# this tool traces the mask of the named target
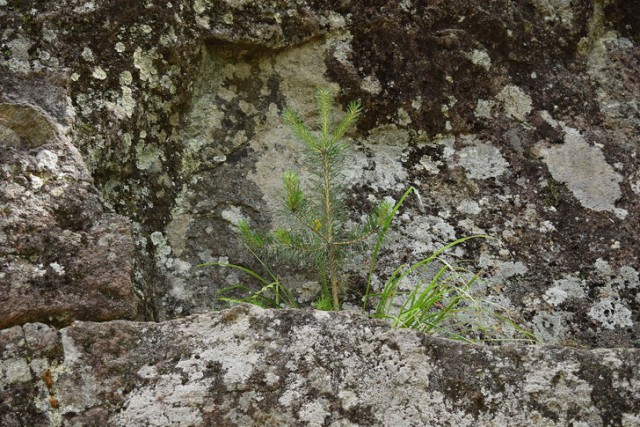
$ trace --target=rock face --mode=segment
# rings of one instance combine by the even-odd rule
[[[546,425],[631,426],[639,424],[640,390],[640,352],[636,349],[604,349],[586,350],[546,347],[479,347],[436,339],[412,331],[393,331],[382,323],[372,322],[356,314],[307,311],[269,311],[249,306],[241,306],[213,314],[197,315],[157,324],[116,321],[102,323],[78,322],[57,332],[41,323],[0,330],[0,422],[3,426],[78,425],[124,426],[271,426],[282,425],[313,426],[398,426],[402,425],[517,426]]]
[[[0,212],[0,328],[32,322],[43,322],[55,325],[69,325],[74,319],[89,320],[138,319],[139,301],[133,289],[133,243],[131,225],[127,219],[110,211],[104,204],[77,150],[53,123],[42,110],[27,104],[0,103]]]
[[[279,118],[284,106],[296,107],[306,119],[313,119],[313,93],[318,83],[335,87],[340,103],[360,98],[366,111],[352,139],[353,159],[346,181],[355,195],[348,201],[354,222],[379,198],[398,198],[410,184],[419,189],[422,198],[409,201],[395,225],[396,232],[377,274],[380,282],[403,261],[416,261],[458,237],[484,232],[498,239],[473,243],[450,255],[453,260],[471,260],[472,268],[486,270],[486,283],[474,292],[513,311],[547,343],[637,347],[640,343],[639,310],[640,171],[638,162],[640,29],[637,22],[640,6],[636,0],[516,1],[453,0],[415,1],[244,1],[218,0],[122,2],[115,0],[36,2],[0,0],[0,137],[11,150],[3,150],[3,173],[11,187],[20,158],[35,167],[48,155],[35,149],[50,137],[49,122],[63,129],[71,144],[79,149],[100,192],[119,214],[133,222],[135,247],[112,251],[135,264],[116,262],[114,271],[94,258],[107,249],[88,238],[82,247],[64,248],[38,262],[48,282],[73,269],[61,257],[96,269],[85,280],[108,280],[114,294],[127,301],[123,317],[133,317],[132,303],[122,285],[133,275],[153,318],[160,320],[216,308],[216,290],[243,279],[224,270],[195,270],[192,265],[213,260],[252,261],[235,239],[234,225],[241,217],[269,227],[280,190],[279,172],[302,166],[298,145]],[[72,202],[60,218],[106,234],[127,228],[121,216],[102,221],[100,209],[84,220]],[[361,259],[356,257],[348,272],[355,296],[363,274]],[[313,287],[312,277],[289,271],[291,287]],[[12,257],[19,242],[3,236],[3,258]],[[26,169],[24,188],[35,188],[43,178]],[[33,196],[14,192],[7,206],[20,205]],[[51,318],[25,318],[14,314],[11,324]],[[21,284],[10,268],[0,278]],[[50,243],[33,241],[39,252]],[[126,240],[128,231],[115,233]]]
[[[558,425],[639,426],[640,300],[640,145],[640,3],[636,0],[373,0],[369,1],[263,0],[28,1],[0,0],[0,426],[294,425]],[[486,273],[472,292],[511,311],[546,343],[565,347],[474,347],[389,328],[352,313],[265,311],[249,307],[176,318],[220,307],[216,291],[245,279],[229,269],[194,269],[199,262],[226,260],[253,265],[236,240],[235,225],[243,217],[264,228],[273,225],[281,189],[280,172],[305,167],[298,144],[279,118],[285,106],[297,109],[305,120],[313,120],[315,86],[332,86],[341,105],[359,98],[366,109],[357,129],[347,138],[353,150],[344,181],[353,194],[346,201],[355,223],[381,198],[398,199],[410,185],[419,190],[397,217],[374,282],[379,285],[399,264],[418,261],[456,238],[480,232],[497,238],[472,241],[447,255],[448,260]],[[345,274],[347,302],[359,304],[366,255],[356,255]],[[306,272],[290,268],[281,273],[302,302],[314,298],[318,285]]]

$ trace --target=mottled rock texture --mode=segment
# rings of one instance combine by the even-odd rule
[[[57,332],[42,324],[29,324],[0,331],[0,423],[4,426],[168,426],[418,426],[435,425],[480,426],[584,425],[593,426],[633,426],[639,423],[640,392],[639,349],[602,349],[586,350],[546,347],[477,347],[433,338],[411,331],[397,331],[356,314],[307,311],[269,311],[249,306],[239,306],[225,311],[173,320],[158,324],[117,321],[102,323],[78,322]]]
[[[55,325],[68,325],[75,319],[90,320],[137,319],[140,304],[133,287],[133,257],[134,246],[130,222],[107,207],[99,194],[77,150],[53,123],[42,110],[27,104],[0,103],[0,185],[0,328],[32,322],[43,322]]]
[[[0,104],[35,105],[62,127],[83,156],[97,187],[117,212],[133,221],[136,242],[134,278],[156,320],[215,308],[215,290],[241,280],[227,271],[192,269],[193,264],[213,260],[251,261],[236,241],[233,224],[243,217],[266,226],[271,224],[270,210],[278,201],[280,171],[302,165],[296,142],[279,118],[283,107],[290,106],[312,119],[314,86],[327,83],[338,91],[340,103],[361,98],[366,111],[353,138],[354,154],[346,181],[355,193],[349,201],[354,222],[376,201],[387,196],[397,199],[410,184],[422,194],[406,205],[377,276],[380,281],[401,262],[417,260],[455,238],[484,231],[498,239],[472,243],[451,256],[486,272],[486,282],[476,292],[515,311],[545,342],[594,346],[640,346],[639,248],[640,226],[639,112],[640,74],[640,4],[635,0],[486,0],[266,1],[250,0],[40,1],[0,0]],[[362,259],[355,258],[349,270],[347,298],[355,302],[362,285]],[[27,126],[16,111],[11,117],[14,133],[3,131],[2,138],[16,140]],[[313,288],[312,278],[289,270],[290,286]]]
[[[0,0],[0,329],[0,426],[323,425],[554,425],[631,426],[640,424],[639,347],[640,135],[640,3],[636,0],[374,0],[370,1],[218,0]],[[268,227],[279,199],[281,171],[303,166],[299,147],[279,118],[284,106],[296,107],[305,119],[313,119],[313,93],[318,83],[334,87],[341,103],[360,98],[366,110],[357,130],[350,135],[353,153],[345,179],[355,195],[347,201],[354,222],[380,198],[397,198],[412,184],[422,195],[405,204],[376,277],[377,284],[402,262],[416,261],[459,236],[487,232],[498,239],[473,242],[449,255],[451,260],[487,273],[474,292],[508,308],[547,343],[610,348],[530,347],[474,347],[389,328],[352,313],[265,311],[250,307],[165,320],[218,307],[215,290],[243,279],[227,270],[195,270],[192,265],[213,260],[252,261],[235,240],[234,225],[241,217]],[[363,258],[355,257],[345,276],[347,300],[356,303],[362,287]],[[303,301],[318,287],[304,271],[289,269],[283,273]],[[143,318],[165,322],[75,322]]]

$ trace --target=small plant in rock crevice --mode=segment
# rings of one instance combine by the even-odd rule
[[[304,144],[306,163],[309,168],[309,190],[302,187],[300,176],[295,171],[286,171],[282,176],[284,191],[282,208],[278,214],[279,220],[284,226],[268,233],[254,231],[246,220],[238,224],[239,234],[247,247],[259,258],[273,262],[308,266],[313,269],[322,288],[322,292],[316,303],[316,308],[338,310],[341,306],[341,279],[342,269],[348,256],[355,251],[363,249],[371,238],[380,231],[392,207],[388,202],[380,203],[367,217],[362,225],[349,225],[347,209],[345,203],[346,192],[343,171],[345,166],[347,146],[343,139],[347,131],[354,126],[361,112],[360,104],[356,102],[350,104],[341,120],[335,126],[333,122],[333,94],[328,88],[319,88],[315,94],[320,117],[319,131],[313,131],[303,122],[295,111],[288,109],[284,111],[283,118],[295,135]],[[280,299],[280,293],[287,293],[273,274],[270,280],[262,282],[273,290],[279,288],[275,298]]]
[[[325,310],[340,310],[342,296],[343,268],[348,260],[357,252],[370,248],[366,288],[363,298],[363,311],[367,311],[371,299],[377,301],[376,309],[370,316],[390,320],[393,327],[408,327],[426,332],[443,334],[451,325],[452,333],[444,333],[447,337],[472,340],[476,337],[485,338],[492,333],[482,326],[474,324],[473,313],[487,315],[495,322],[507,324],[527,341],[533,338],[515,323],[480,304],[469,293],[470,286],[478,279],[478,275],[469,274],[442,260],[440,256],[443,252],[472,238],[488,236],[471,236],[459,239],[447,245],[429,257],[413,265],[403,265],[396,269],[379,292],[373,293],[372,280],[380,251],[394,217],[414,188],[409,187],[395,205],[385,202],[378,204],[359,226],[349,222],[343,171],[346,166],[348,145],[342,140],[348,130],[354,126],[361,113],[361,105],[355,101],[349,104],[343,118],[333,125],[333,93],[327,88],[321,87],[315,92],[319,115],[319,128],[314,131],[302,121],[297,113],[289,108],[284,111],[283,118],[304,147],[305,159],[309,172],[306,189],[302,184],[300,176],[294,171],[286,171],[282,176],[284,191],[281,210],[277,212],[278,222],[281,226],[270,232],[255,231],[246,220],[238,222],[238,233],[247,248],[262,265],[267,277],[240,265],[216,262],[199,265],[235,268],[260,283],[260,290],[254,291],[242,284],[223,289],[222,293],[234,290],[248,293],[244,298],[219,298],[231,302],[242,302],[276,308],[297,306],[294,296],[269,266],[283,263],[311,268],[321,286],[321,293],[314,304],[315,308]],[[442,266],[430,280],[416,282],[410,290],[402,289],[405,282],[425,273],[426,269],[439,261]]]

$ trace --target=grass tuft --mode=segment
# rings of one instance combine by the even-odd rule
[[[254,231],[247,220],[238,223],[238,233],[247,248],[267,273],[268,278],[240,265],[216,262],[201,264],[197,267],[213,266],[238,270],[257,281],[258,291],[239,284],[219,290],[220,294],[241,293],[249,296],[238,298],[222,296],[218,299],[231,303],[248,303],[269,308],[298,307],[294,295],[272,271],[264,260],[275,263],[285,262],[314,268],[322,290],[313,305],[317,310],[338,310],[341,306],[341,269],[355,251],[371,248],[362,311],[374,318],[385,319],[395,328],[408,328],[457,340],[489,343],[503,341],[537,342],[536,337],[508,317],[504,309],[486,300],[474,297],[472,288],[480,279],[481,274],[457,267],[443,258],[445,252],[472,239],[490,237],[485,235],[476,235],[460,238],[444,246],[425,259],[413,264],[404,264],[395,269],[378,293],[372,291],[372,281],[380,253],[395,216],[411,194],[415,194],[422,207],[422,199],[415,187],[409,187],[394,206],[384,201],[374,208],[360,227],[348,225],[348,212],[344,202],[346,189],[341,185],[342,169],[346,163],[347,145],[341,141],[347,131],[355,125],[361,111],[360,103],[351,103],[341,120],[333,128],[333,94],[328,88],[318,88],[316,98],[320,118],[318,130],[313,130],[303,122],[295,111],[287,109],[283,112],[283,119],[305,148],[313,188],[309,191],[303,188],[299,175],[291,170],[282,175],[284,191],[281,216],[286,226],[269,233]],[[367,312],[371,301],[377,301],[374,310]]]

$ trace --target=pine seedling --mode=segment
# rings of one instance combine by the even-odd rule
[[[372,283],[375,267],[388,231],[396,214],[412,192],[420,199],[417,188],[409,187],[395,205],[385,202],[378,205],[360,226],[349,225],[343,172],[348,156],[348,146],[343,140],[345,135],[356,123],[361,111],[360,103],[350,103],[341,120],[335,125],[332,117],[333,97],[329,88],[319,88],[316,93],[320,124],[313,130],[291,108],[284,111],[283,118],[304,147],[305,159],[310,175],[303,186],[300,176],[295,171],[287,171],[282,175],[283,189],[282,205],[278,216],[280,227],[269,233],[254,231],[246,219],[238,224],[238,233],[249,251],[259,262],[268,274],[260,275],[240,265],[217,262],[204,263],[197,267],[213,266],[234,268],[253,278],[262,288],[253,292],[242,284],[223,289],[222,293],[233,291],[249,292],[249,296],[242,298],[219,298],[232,303],[249,303],[271,308],[296,307],[296,302],[293,294],[266,262],[285,263],[301,267],[307,266],[313,270],[322,286],[322,292],[313,307],[322,310],[340,310],[341,273],[348,257],[372,244],[362,310],[366,314],[371,299],[378,301],[371,317],[389,320],[394,328],[409,328],[471,342],[499,341],[505,340],[492,333],[491,328],[504,326],[514,331],[514,338],[506,339],[536,342],[536,337],[514,322],[491,308],[494,304],[476,299],[470,292],[471,287],[479,278],[479,274],[472,274],[445,261],[440,255],[472,238],[488,238],[489,236],[477,235],[460,238],[436,251],[430,256],[412,265],[402,265],[393,272],[380,292],[374,293]],[[404,281],[415,281],[411,290],[403,289]],[[428,270],[439,263],[434,276]]]
[[[330,89],[321,87],[315,92],[319,116],[319,127],[313,131],[293,109],[285,109],[283,119],[304,147],[305,161],[309,170],[308,188],[303,188],[300,177],[295,171],[288,171],[283,174],[284,197],[279,219],[283,226],[269,233],[260,233],[252,230],[247,222],[242,222],[239,227],[240,234],[247,246],[262,257],[276,261],[300,265],[307,265],[313,268],[322,287],[322,294],[316,303],[317,307],[339,310],[341,305],[341,272],[347,256],[366,245],[370,238],[381,230],[393,208],[386,201],[377,206],[361,226],[347,226],[348,214],[344,201],[346,196],[343,172],[348,154],[348,146],[343,139],[345,135],[356,123],[362,109],[358,102],[350,103],[342,119],[334,125],[332,114],[333,106],[333,95]]]

